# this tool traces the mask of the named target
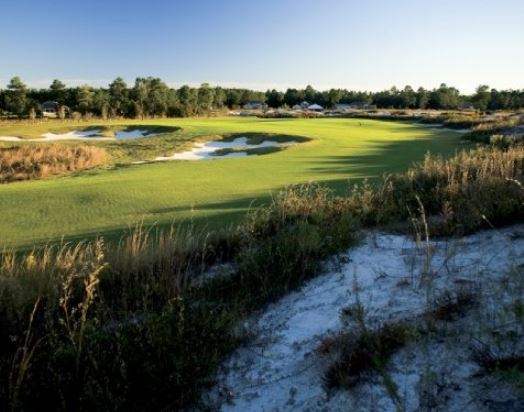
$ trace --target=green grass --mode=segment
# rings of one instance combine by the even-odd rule
[[[307,137],[312,140],[288,147],[284,150],[266,155],[208,161],[178,161],[140,165],[127,165],[108,170],[97,170],[73,176],[12,184],[0,186],[0,245],[17,248],[59,239],[64,236],[69,240],[102,234],[112,238],[120,236],[123,231],[137,223],[167,225],[177,221],[188,221],[217,228],[239,220],[249,207],[262,204],[277,190],[288,185],[312,181],[321,181],[340,192],[347,189],[349,181],[379,177],[386,172],[400,172],[417,160],[421,160],[426,152],[451,154],[458,148],[460,135],[452,132],[436,130],[401,122],[345,119],[267,119],[231,118],[205,119],[171,119],[112,122],[110,126],[127,125],[174,126],[182,129],[166,136],[172,142],[181,142],[186,146],[189,139],[202,139],[210,136],[252,133],[254,135],[264,133]],[[56,129],[60,126],[38,124],[34,125],[0,126],[0,135],[32,135]],[[136,139],[118,144],[128,147],[137,145]],[[84,127],[104,124],[99,122],[81,123]]]

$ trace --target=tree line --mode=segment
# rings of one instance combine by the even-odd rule
[[[249,101],[258,100],[265,101],[265,93],[246,89],[213,87],[206,83],[197,88],[187,86],[183,86],[177,89],[171,88],[159,78],[148,77],[136,79],[134,85],[130,86],[120,77],[111,82],[107,88],[95,88],[89,85],[85,85],[78,87],[68,87],[59,80],[54,80],[48,88],[40,89],[31,89],[18,77],[14,77],[10,81],[5,90],[0,90],[0,112],[4,112],[21,117],[27,116],[31,117],[36,116],[42,111],[42,103],[49,101],[58,102],[58,117],[64,117],[73,113],[81,116],[91,115],[105,118],[120,117],[142,118],[147,117],[183,117],[201,115],[205,115],[214,110],[240,107]]]
[[[125,117],[135,118],[156,117],[184,117],[208,114],[216,110],[240,108],[249,101],[265,102],[271,108],[291,107],[304,101],[319,104],[329,109],[338,104],[354,104],[374,106],[378,108],[411,109],[441,109],[445,110],[472,107],[480,111],[493,110],[514,110],[524,108],[524,90],[501,90],[491,89],[486,85],[479,86],[473,95],[463,95],[456,88],[443,84],[431,90],[420,87],[416,90],[409,86],[376,92],[353,91],[344,89],[316,90],[311,86],[301,89],[290,88],[283,92],[274,89],[263,92],[246,89],[213,87],[206,83],[198,87],[183,86],[177,89],[170,87],[160,79],[151,77],[135,79],[134,85],[130,86],[120,77],[111,82],[107,88],[97,88],[87,85],[76,87],[67,87],[61,80],[54,80],[48,88],[38,89],[29,88],[18,76],[10,80],[5,90],[0,90],[0,113],[21,117],[35,118],[42,113],[42,102],[49,101],[58,102],[57,116],[62,118],[69,116],[96,116],[104,118]]]

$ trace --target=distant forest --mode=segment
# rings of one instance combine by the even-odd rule
[[[437,89],[428,90],[420,87],[416,90],[409,86],[399,89],[395,87],[379,92],[354,91],[343,89],[334,89],[319,91],[310,86],[303,89],[289,89],[284,92],[273,90],[263,92],[246,89],[213,87],[206,83],[197,88],[185,86],[176,89],[170,87],[158,77],[137,78],[131,87],[121,78],[117,78],[106,88],[97,88],[87,85],[76,87],[67,87],[61,80],[54,80],[48,88],[40,89],[29,88],[19,77],[13,77],[4,90],[0,90],[0,114],[6,117],[35,118],[41,116],[43,109],[42,104],[48,101],[57,102],[56,109],[58,118],[95,116],[104,118],[125,117],[133,118],[154,117],[183,117],[208,114],[227,109],[238,109],[248,102],[255,101],[265,102],[270,108],[282,108],[291,107],[303,101],[318,104],[326,108],[332,108],[337,104],[351,104],[372,105],[377,108],[406,109],[441,109],[445,110],[471,108],[481,111],[494,110],[515,110],[524,108],[524,90],[497,90],[485,85],[479,86],[473,95],[463,95],[455,88],[442,83]]]

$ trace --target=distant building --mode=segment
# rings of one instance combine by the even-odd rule
[[[349,111],[353,110],[352,106],[349,104],[335,104],[334,106],[334,110],[341,111]]]
[[[362,102],[352,102],[352,103],[348,105],[348,110],[370,110],[375,108],[376,107],[368,103]]]
[[[307,107],[308,110],[313,111],[323,111],[324,109],[323,107],[317,104],[312,104]]]
[[[292,110],[298,111],[303,110],[303,107],[300,105],[299,104],[295,104],[292,108]]]
[[[42,105],[42,111],[44,116],[50,117],[54,117],[57,115],[59,103],[55,101],[45,101]]]
[[[267,104],[261,101],[250,101],[246,103],[245,103],[243,107],[244,109],[249,110],[262,110],[267,108],[268,107]]]
[[[303,101],[298,105],[302,108],[300,109],[304,109],[304,110],[309,108],[310,104],[310,103],[306,101]]]

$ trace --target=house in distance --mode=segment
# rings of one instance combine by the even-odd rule
[[[42,113],[44,117],[56,117],[57,115],[59,103],[55,101],[45,101],[42,105]]]
[[[314,111],[319,112],[324,110],[323,106],[322,106],[318,104],[310,104],[307,109],[310,111]]]
[[[268,108],[267,104],[261,101],[250,101],[246,103],[245,103],[243,107],[244,109],[249,110],[263,110]]]

